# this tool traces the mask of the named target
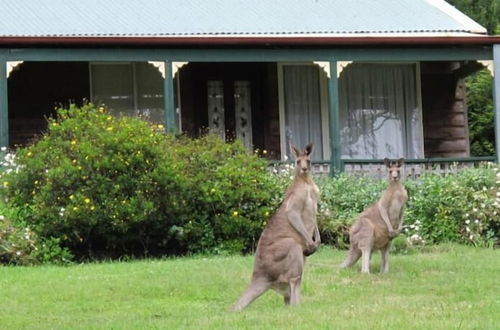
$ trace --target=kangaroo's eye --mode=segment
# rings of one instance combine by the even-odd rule
[[[300,160],[297,160],[296,163],[298,166],[300,164]]]

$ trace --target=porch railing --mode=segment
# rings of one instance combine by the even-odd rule
[[[483,163],[492,162],[496,161],[496,156],[489,156],[485,157],[448,158],[405,159],[403,174],[406,178],[417,178],[424,173],[429,172],[443,175],[455,173],[466,168],[476,167]],[[342,167],[341,171],[357,176],[367,176],[377,178],[385,178],[387,174],[383,159],[344,159],[341,161]],[[313,161],[312,168],[314,174],[326,175],[330,174],[331,161]],[[271,166],[276,168],[286,164],[286,162],[271,162]]]

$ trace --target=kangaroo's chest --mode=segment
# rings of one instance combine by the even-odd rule
[[[391,221],[392,222],[399,222],[399,221],[401,217],[401,212],[407,200],[407,194],[406,190],[403,188],[395,191],[393,193],[389,203],[388,214]]]
[[[319,188],[315,185],[309,185],[307,189],[305,189],[304,196],[304,206],[302,210],[302,218],[305,226],[308,232],[312,233],[314,230],[317,223],[317,218],[316,220],[317,212],[317,207],[319,199],[320,193]]]

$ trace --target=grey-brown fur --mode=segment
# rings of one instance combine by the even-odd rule
[[[320,238],[316,218],[319,195],[319,189],[312,179],[311,172],[310,158],[313,148],[312,144],[308,144],[302,152],[292,145],[292,149],[296,156],[295,174],[294,179],[286,191],[283,203],[269,221],[260,238],[257,247],[253,272],[250,285],[233,307],[235,311],[241,310],[269,289],[273,289],[284,296],[285,304],[296,305],[300,300],[300,287],[305,261],[305,257],[315,252],[320,244]]]
[[[350,248],[346,260],[341,264],[341,268],[349,267],[355,264],[360,257],[362,257],[362,264],[361,271],[365,273],[370,273],[369,268],[371,255],[374,250],[381,250],[382,259],[380,271],[385,274],[389,269],[389,253],[392,238],[398,235],[402,228],[405,205],[407,198],[407,193],[401,182],[400,166],[404,163],[402,158],[394,163],[390,163],[386,157],[384,161],[388,168],[389,176],[389,184],[386,190],[382,194],[378,202],[370,206],[360,214],[358,218],[350,229]]]

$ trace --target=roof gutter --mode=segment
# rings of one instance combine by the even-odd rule
[[[485,45],[500,44],[500,36],[403,36],[390,37],[372,36],[313,37],[309,36],[292,37],[272,36],[259,37],[249,36],[220,36],[146,37],[68,37],[12,37],[0,37],[0,45],[19,46],[40,46],[44,47],[57,46],[170,46],[266,46],[278,45],[299,46],[336,46],[381,45],[385,46],[398,45]]]

